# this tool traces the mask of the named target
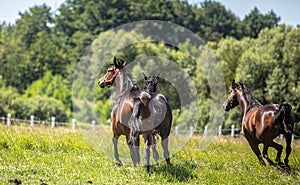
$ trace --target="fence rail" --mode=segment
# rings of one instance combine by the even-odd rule
[[[53,115],[50,120],[35,120],[34,114],[30,116],[30,120],[26,119],[14,118],[11,117],[11,114],[7,114],[7,117],[0,117],[0,123],[4,124],[8,126],[11,126],[11,124],[22,123],[29,123],[30,125],[30,127],[35,127],[33,126],[38,124],[45,125],[50,125],[50,128],[53,129],[58,126],[69,126],[71,123],[72,127],[72,131],[75,131],[76,129],[77,123],[76,119],[72,119],[71,122],[72,123],[57,121],[55,117]],[[96,121],[92,119],[91,124],[92,128],[94,129],[96,125]]]
[[[13,118],[12,119],[11,114],[7,114],[7,117],[0,117],[0,123],[6,123],[7,126],[9,126],[13,123],[21,123],[19,122],[25,123],[29,123],[32,128],[35,124],[50,125],[51,129],[53,129],[57,126],[68,126],[71,124],[67,122],[62,122],[56,121],[55,116],[51,117],[50,121],[48,120],[35,120],[33,115],[30,116],[30,120],[25,119]],[[231,128],[223,128],[220,124],[213,132],[220,136],[223,135],[230,135],[228,134],[223,134],[226,133],[230,133],[231,138],[232,137],[237,137],[241,136],[240,132],[241,130],[237,128],[235,128],[235,125],[231,125]],[[195,133],[199,134],[208,135],[209,134],[209,130],[208,126],[204,126],[204,131],[196,130],[191,126],[188,131],[184,131],[185,135],[187,133],[191,135],[191,136]],[[72,131],[76,131],[77,122],[76,119],[72,119],[71,123],[72,127]],[[174,130],[175,135],[177,135],[183,132],[179,131],[179,126],[176,126]],[[92,129],[95,129],[96,125],[96,121],[92,119],[91,124]],[[300,136],[293,134],[292,139],[292,140],[296,139],[300,139]],[[280,134],[278,138],[283,139],[284,138],[284,134]]]

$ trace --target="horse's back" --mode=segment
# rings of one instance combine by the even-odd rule
[[[170,131],[172,123],[172,112],[169,104],[167,99],[163,94],[157,93],[153,95],[152,99],[155,101],[159,102],[160,106],[163,106],[164,108],[165,113],[162,120],[160,125],[157,126],[157,127],[161,132],[165,132],[165,135],[168,135]]]
[[[275,120],[276,114],[279,108],[279,105],[277,104],[268,104],[260,107],[256,114],[255,121],[256,119],[256,134],[258,138],[266,138],[264,137],[272,138],[272,139],[278,136],[279,130],[279,129],[275,123]]]

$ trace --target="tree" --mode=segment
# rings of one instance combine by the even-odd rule
[[[37,33],[44,31],[50,33],[50,26],[53,22],[53,16],[52,18],[51,8],[45,4],[44,4],[40,6],[34,6],[27,11],[23,13],[20,12],[19,14],[21,17],[16,23],[13,35],[16,37],[20,37],[22,42],[23,46],[28,49],[32,43],[34,43],[36,39]]]
[[[206,41],[218,41],[222,38],[224,38],[228,36],[235,36],[236,34],[236,28],[239,21],[239,20],[231,11],[226,9],[223,5],[219,3],[214,1],[207,0],[201,3],[200,18],[198,18],[199,22],[199,30],[198,32],[201,37]]]
[[[277,16],[273,10],[272,10],[268,13],[264,15],[261,13],[260,12],[257,7],[254,7],[254,8],[249,14],[245,16],[244,20],[242,20],[239,24],[237,29],[239,34],[238,36],[239,38],[246,37],[257,38],[260,31],[265,28],[272,28],[278,25],[279,20],[280,22],[280,17],[277,17]]]
[[[34,96],[36,97],[24,98],[20,98],[20,97],[15,99],[12,106],[12,109],[15,110],[14,116],[18,118],[27,118],[27,119],[32,115],[34,115],[36,120],[49,120],[53,116],[55,117],[57,121],[61,122],[65,122],[68,121],[68,117],[67,113],[64,109],[64,108],[63,104],[59,101],[49,97],[41,96]]]
[[[29,86],[25,92],[25,97],[45,96],[54,98],[55,99],[61,101],[64,105],[66,111],[72,110],[72,97],[70,88],[68,86],[68,82],[62,76],[58,75],[53,76],[51,72],[49,71],[47,72],[46,72],[44,77],[36,81]]]

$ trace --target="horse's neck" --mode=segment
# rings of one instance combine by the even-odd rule
[[[249,105],[249,103],[243,93],[241,93],[243,92],[239,93],[238,100],[240,107],[241,111],[244,113],[247,109]]]
[[[244,92],[239,92],[238,95],[238,100],[241,111],[243,113],[243,117],[245,117],[247,111],[249,106],[250,106],[250,104],[249,100],[246,96]]]
[[[118,99],[123,97],[125,94],[129,93],[132,88],[134,83],[133,82],[133,81],[129,75],[128,75],[123,71],[121,71],[117,77],[116,80],[116,99],[118,102]]]
[[[244,121],[244,120],[248,111],[250,110],[255,106],[261,106],[261,104],[253,97],[252,97],[251,93],[246,91],[246,92],[243,91],[238,93],[238,99],[241,111],[243,114],[243,123]]]

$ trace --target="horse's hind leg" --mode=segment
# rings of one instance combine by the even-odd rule
[[[162,138],[162,143],[161,144],[164,151],[164,157],[167,164],[167,165],[171,165],[169,154],[168,145],[168,137],[164,137],[166,138]]]
[[[131,137],[128,135],[127,134],[126,138],[128,146],[130,150],[130,156],[133,162],[134,166],[138,165],[140,162],[139,147],[139,137],[134,140],[130,140],[129,138]]]
[[[286,156],[284,160],[285,165],[288,170],[290,169],[290,166],[288,165],[289,161],[288,159],[290,154],[292,150],[291,146],[292,138],[292,134],[290,133],[286,134],[285,133],[286,143]]]
[[[152,145],[151,146],[153,154],[153,157],[156,163],[157,164],[158,164],[159,156],[156,146],[156,140],[154,135],[152,135]]]
[[[120,161],[119,156],[117,145],[118,145],[118,140],[120,136],[121,135],[114,135],[114,137],[112,139],[113,144],[114,148],[114,156],[116,160],[116,165],[118,166],[122,166],[122,162]]]

